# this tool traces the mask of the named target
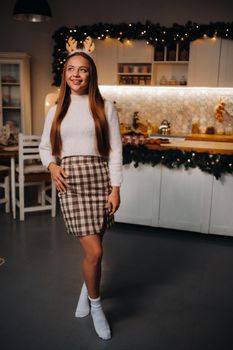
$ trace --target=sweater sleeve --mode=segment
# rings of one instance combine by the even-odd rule
[[[39,151],[41,160],[43,165],[47,167],[51,161],[56,163],[56,158],[52,154],[52,152],[50,140],[50,132],[52,124],[53,119],[56,111],[56,106],[54,106],[49,109],[44,125],[44,127],[43,132],[41,138],[41,142],[39,146]]]
[[[122,140],[121,136],[120,129],[118,114],[113,103],[109,101],[105,101],[105,109],[106,115],[109,125],[110,140],[110,144],[111,148],[109,158],[109,169],[111,185],[114,186],[120,186],[122,182]]]

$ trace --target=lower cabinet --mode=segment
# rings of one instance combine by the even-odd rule
[[[161,174],[161,166],[153,167],[149,165],[140,166],[136,168],[132,165],[125,165],[123,174],[124,178],[121,188],[121,204],[115,216],[116,221],[128,223],[156,226],[158,225],[159,205]]]
[[[140,165],[137,169],[132,165],[126,165],[123,172],[124,179],[121,190],[121,205],[115,216],[115,220],[119,222],[137,224],[199,232],[233,236],[233,175],[226,175],[217,181],[212,175],[203,172],[197,168],[188,170],[180,169],[169,169],[161,165],[153,167],[149,165]]]
[[[228,174],[223,176],[218,180],[214,179],[213,182],[212,203],[211,208],[210,223],[209,232],[215,234],[226,235],[233,236],[233,176]]]
[[[159,220],[159,226],[178,229],[208,233],[212,186],[213,181],[213,177],[202,172],[198,168],[186,170],[184,169],[170,169],[163,167],[162,173],[160,205]]]

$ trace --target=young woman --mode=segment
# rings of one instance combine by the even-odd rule
[[[72,235],[77,236],[84,252],[83,267],[84,280],[75,314],[76,317],[83,317],[91,313],[95,329],[99,337],[106,340],[111,338],[111,331],[101,306],[100,295],[101,263],[103,252],[102,240],[105,230],[110,227],[113,222],[113,215],[120,205],[120,194],[119,190],[122,179],[122,147],[118,116],[112,103],[103,99],[98,88],[96,67],[91,57],[83,52],[77,52],[70,55],[65,63],[57,106],[51,108],[46,119],[40,146],[40,154],[42,162],[49,170],[57,188],[62,212],[68,232]],[[62,160],[59,166],[56,161],[57,157]]]

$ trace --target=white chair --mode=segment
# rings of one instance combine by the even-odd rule
[[[2,165],[0,165],[0,188],[4,189],[3,190],[3,197],[0,198],[0,204],[5,204],[5,212],[9,213],[10,211],[10,168],[6,166]]]
[[[15,204],[19,209],[20,216],[20,220],[23,221],[25,217],[25,213],[30,212],[46,210],[51,210],[51,216],[55,218],[56,212],[56,189],[49,172],[41,163],[40,160],[39,151],[40,137],[35,135],[24,135],[21,133],[19,133],[19,151],[18,166],[16,166],[16,178],[15,185],[16,189],[15,193],[19,192],[18,193],[18,197],[16,193]],[[29,206],[25,206],[25,186],[38,186],[38,195],[37,197],[39,205]]]

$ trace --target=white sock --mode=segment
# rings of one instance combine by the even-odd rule
[[[76,310],[75,315],[75,317],[80,318],[84,317],[88,315],[90,311],[90,307],[89,303],[88,294],[87,288],[85,282],[84,282],[82,287],[79,299]]]
[[[109,325],[107,320],[104,314],[101,304],[100,297],[93,299],[89,297],[89,299],[91,303],[91,313],[93,320],[94,325],[96,332],[101,339],[107,340],[111,338],[111,333]]]

